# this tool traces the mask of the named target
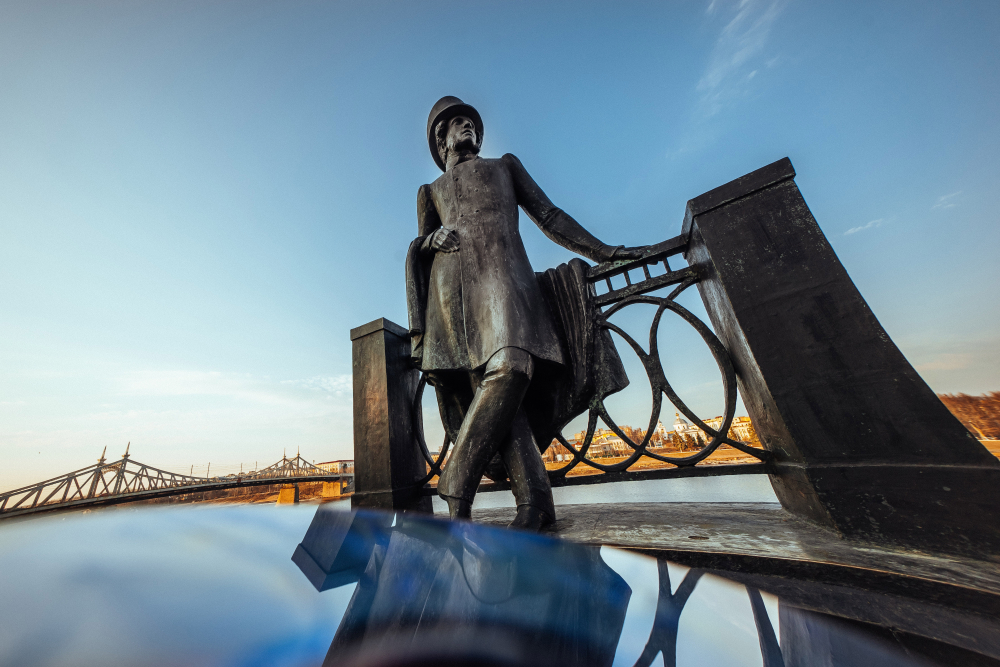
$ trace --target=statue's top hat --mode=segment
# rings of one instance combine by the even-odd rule
[[[461,99],[453,96],[444,96],[433,107],[429,115],[427,127],[427,136],[430,150],[435,162],[443,172],[446,168],[438,151],[434,129],[438,122],[450,119],[458,115],[463,115],[469,117],[475,125],[480,142],[483,136],[483,122],[477,110],[473,107],[464,103]]]

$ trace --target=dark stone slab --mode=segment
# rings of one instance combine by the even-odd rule
[[[352,341],[363,337],[381,330],[384,330],[398,337],[403,338],[408,336],[408,331],[404,328],[384,318],[380,318],[364,325],[351,329],[350,336]]]
[[[695,217],[709,212],[715,209],[795,177],[796,173],[789,158],[785,157],[773,163],[701,195],[689,201],[686,207],[682,228],[681,238],[686,242],[690,242],[690,236]]]
[[[886,334],[844,269],[798,190],[790,161],[784,159],[690,201],[685,221],[685,234],[689,236],[688,261],[701,275],[699,289],[715,331],[730,352],[745,405],[766,448],[775,454],[774,489],[783,506],[793,513],[847,535],[894,542],[912,547],[969,554],[1000,553],[1000,530],[992,500],[1000,483],[1000,464],[947,410]]]
[[[986,560],[914,551],[868,541],[843,539],[834,532],[803,520],[774,503],[612,503],[558,506],[555,535],[581,543],[624,547],[694,567],[793,578],[805,581],[853,587],[1000,616],[1000,564]],[[513,508],[474,510],[473,520],[493,525],[505,525],[513,516]]]
[[[935,656],[944,664],[986,665],[1000,659],[1000,566],[996,562],[916,552],[860,540],[848,540],[795,516],[773,503],[611,503],[559,506],[554,534],[576,542],[620,547],[707,571],[780,597],[782,613],[807,622],[812,612],[832,615],[849,624],[864,624],[868,635],[876,628],[892,628],[894,640],[917,656],[927,647],[951,646],[949,656]],[[513,518],[513,509],[474,510],[474,521],[501,526]],[[807,652],[824,648],[785,638],[785,619],[782,615],[782,651],[792,643]],[[850,641],[850,635],[837,637],[838,641]],[[811,664],[830,664],[821,660]]]
[[[422,496],[416,484],[425,474],[425,462],[415,445],[413,403],[420,375],[410,364],[410,341],[406,330],[386,319],[380,319],[352,330],[353,354],[353,379],[355,490],[351,506],[381,509],[409,509],[431,512],[431,498]]]

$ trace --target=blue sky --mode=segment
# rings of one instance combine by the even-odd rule
[[[105,445],[117,456],[129,440],[136,460],[177,470],[271,463],[286,448],[317,460],[351,457],[350,328],[382,316],[405,324],[402,259],[415,230],[415,191],[438,176],[423,135],[429,107],[443,94],[457,95],[478,107],[486,123],[484,156],[514,152],[552,199],[607,243],[647,244],[678,234],[686,200],[787,154],[797,169],[799,187],[844,265],[893,339],[937,392],[1000,390],[998,279],[1000,5],[994,2],[814,3],[766,0],[629,3],[48,2],[34,0],[0,5],[0,373],[0,490],[92,463]],[[669,344],[672,379],[698,413],[712,417],[722,405],[710,360],[688,332],[668,328],[660,338]],[[571,258],[522,217],[524,242],[538,271]],[[623,423],[641,424],[649,401],[641,392],[615,400]]]

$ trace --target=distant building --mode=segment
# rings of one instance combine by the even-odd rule
[[[354,465],[354,460],[336,460],[314,464],[319,468],[332,474],[345,473],[353,473]]]
[[[689,451],[692,443],[697,447],[699,442],[703,445],[710,441],[709,435],[676,413],[672,431],[667,431],[659,419],[650,437],[649,447],[660,450]],[[635,449],[609,429],[596,428],[586,456],[590,458],[625,457],[631,455]],[[750,442],[753,428],[751,421],[747,416],[733,418],[728,434],[731,439],[746,443]],[[544,461],[548,463],[559,463],[571,461],[574,457],[571,451],[562,446],[557,440],[553,440],[543,455]],[[640,444],[645,436],[643,429],[622,425],[620,431],[636,445]],[[717,431],[722,427],[723,417],[718,416],[704,420],[705,425]],[[566,441],[574,447],[579,448],[586,436],[586,431],[581,431]],[[690,440],[688,444],[684,444],[683,438],[686,434]]]
[[[609,429],[597,428],[587,452],[587,458],[619,457],[630,455],[634,450],[628,443]],[[640,429],[634,429],[623,425],[621,429],[624,434],[637,444],[641,442],[643,433]],[[564,454],[566,460],[572,459],[572,455],[568,452],[556,451],[553,443],[547,451],[546,456],[551,452],[552,457],[544,459],[559,461],[559,455]],[[575,434],[574,439],[569,441],[577,446],[585,440],[586,431],[582,431]]]
[[[752,423],[749,417],[741,416],[734,419],[730,429],[731,437],[742,442],[749,442],[751,438]]]
[[[751,435],[752,423],[748,416],[734,417],[730,426],[729,433],[730,438],[743,442],[749,442]],[[706,425],[715,430],[719,430],[723,422],[723,417],[720,416],[705,420]]]
[[[702,434],[701,429],[693,425],[682,417],[678,413],[674,413],[676,418],[673,427],[673,432],[679,436],[688,435],[696,440],[697,440],[698,435]]]

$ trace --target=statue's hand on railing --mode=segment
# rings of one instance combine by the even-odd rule
[[[609,261],[634,260],[642,258],[650,246],[631,247],[619,246],[613,254]]]

